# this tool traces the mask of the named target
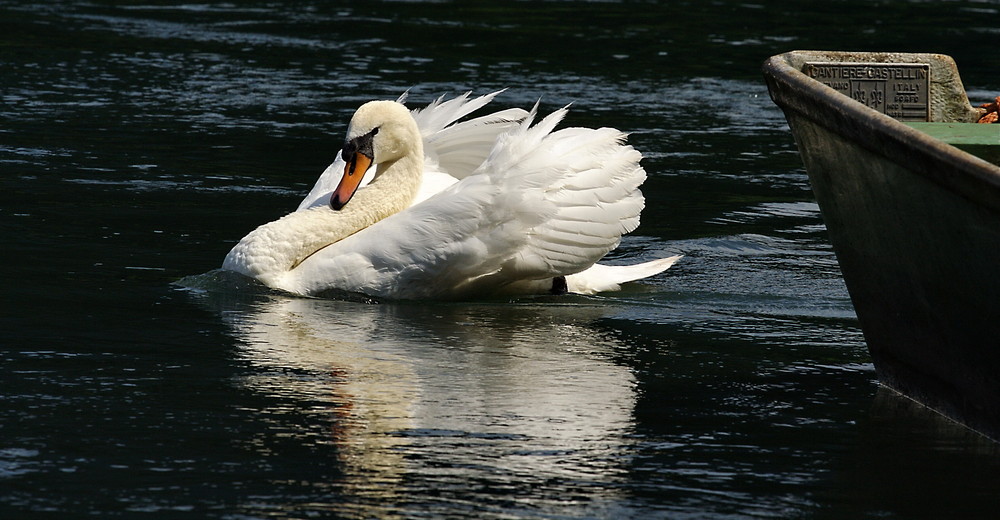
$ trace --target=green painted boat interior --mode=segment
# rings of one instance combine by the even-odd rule
[[[953,123],[933,122],[904,122],[909,126],[955,147],[995,164],[1000,165],[1000,124]]]

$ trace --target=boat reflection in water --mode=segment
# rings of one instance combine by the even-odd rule
[[[553,493],[524,493],[534,486],[566,486],[567,493],[591,483],[605,491],[604,506],[615,500],[615,480],[626,478],[625,462],[635,398],[635,379],[630,370],[611,361],[615,350],[623,347],[611,334],[591,325],[608,310],[581,297],[567,303],[567,298],[471,304],[370,304],[347,301],[296,298],[267,294],[242,302],[206,295],[245,345],[239,355],[251,364],[250,374],[242,378],[242,385],[271,399],[277,407],[293,407],[327,415],[302,421],[312,424],[289,424],[279,410],[263,410],[262,420],[280,422],[276,427],[306,443],[332,443],[337,453],[336,493],[353,497],[329,506],[333,510],[349,507],[367,517],[392,516],[400,501],[416,492],[437,494],[445,504],[450,491],[467,497],[471,486],[509,492],[521,507],[542,508]],[[603,503],[590,497],[578,507],[591,511]],[[326,439],[316,438],[315,423],[328,425]],[[559,501],[560,512],[573,508],[572,501]],[[473,504],[477,510],[488,510],[489,504]],[[307,507],[316,510],[315,498]]]

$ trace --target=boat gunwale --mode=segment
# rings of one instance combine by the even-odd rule
[[[931,136],[867,106],[810,77],[792,65],[791,57],[809,55],[820,51],[791,51],[770,57],[762,66],[772,101],[785,111],[789,111],[857,144],[868,151],[902,164],[940,186],[982,206],[1000,213],[1000,167]]]

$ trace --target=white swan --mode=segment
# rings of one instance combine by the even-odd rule
[[[351,120],[341,158],[328,168],[296,212],[253,230],[228,253],[222,268],[256,278],[268,286],[303,295],[339,290],[392,298],[452,298],[494,294],[560,292],[591,293],[619,289],[619,284],[663,272],[681,257],[675,256],[629,266],[608,266],[595,263],[618,244],[622,234],[635,230],[644,201],[638,187],[645,179],[638,152],[624,143],[625,135],[614,129],[569,128],[553,131],[567,109],[558,110],[531,127],[535,112],[511,109],[459,123],[453,122],[488,102],[496,93],[469,101],[467,96],[429,105],[425,110],[411,114],[400,102],[374,101],[362,105]],[[376,166],[368,184],[359,189],[370,165]],[[331,187],[341,164],[344,172],[336,187]]]

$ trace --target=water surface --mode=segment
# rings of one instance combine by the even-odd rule
[[[157,2],[0,2],[0,233],[6,270],[0,364],[0,517],[399,518],[862,518],[977,517],[996,508],[1000,465],[995,446],[879,388],[819,212],[781,112],[770,102],[757,69],[767,56],[796,48],[931,51],[954,55],[973,101],[986,102],[1000,91],[993,64],[1000,6],[994,2],[700,2],[638,3],[258,2],[165,4]],[[566,124],[621,127],[645,156],[647,205],[640,228],[625,239],[610,262],[686,254],[669,272],[612,294],[443,303],[339,301],[288,297],[214,272],[231,246],[255,226],[291,211],[337,152],[351,113],[363,101],[409,93],[412,107],[442,95],[502,89],[496,106],[527,106],[540,99],[543,113],[573,102]]]

